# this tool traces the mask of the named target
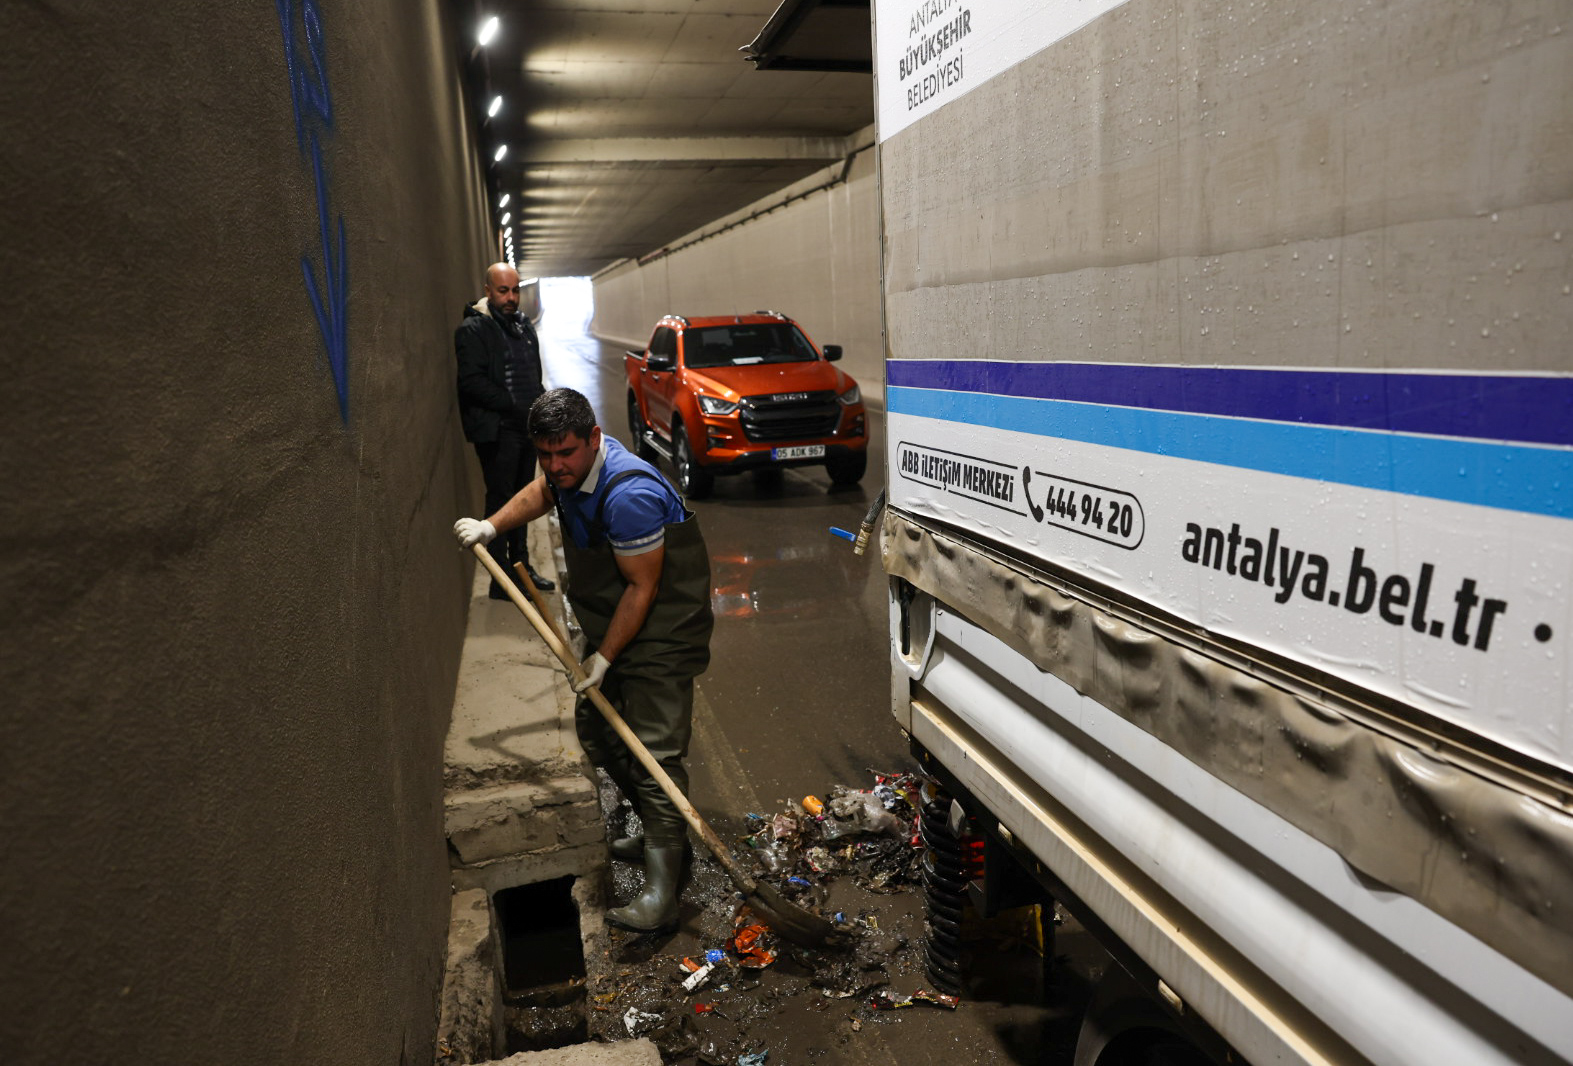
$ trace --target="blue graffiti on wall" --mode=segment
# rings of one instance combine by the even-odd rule
[[[304,283],[327,353],[343,422],[348,420],[347,338],[347,305],[348,277],[344,220],[340,214],[331,225],[322,140],[333,133],[334,116],[326,69],[324,40],[319,5],[315,0],[276,0],[281,29],[299,149],[312,165],[320,238],[322,284],[309,251],[301,260]]]

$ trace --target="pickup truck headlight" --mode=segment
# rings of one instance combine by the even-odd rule
[[[851,406],[861,402],[860,389],[855,383],[851,388],[838,395],[837,399],[844,406]]]
[[[738,408],[738,403],[707,395],[699,395],[698,401],[703,412],[710,415],[726,415],[734,413]]]

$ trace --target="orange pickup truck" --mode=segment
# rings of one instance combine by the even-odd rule
[[[775,311],[741,315],[702,317],[665,316],[656,326],[646,350],[626,353],[628,423],[637,453],[652,462],[657,452],[673,463],[681,492],[698,499],[711,492],[715,476],[773,467],[824,465],[834,485],[854,485],[864,476],[867,460],[867,417],[856,380],[830,364],[841,357],[840,346],[826,344],[821,352],[795,322]]]

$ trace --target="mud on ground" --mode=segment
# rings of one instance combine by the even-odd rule
[[[924,895],[917,870],[922,848],[914,846],[914,809],[904,801],[888,804],[899,825],[826,838],[826,826],[878,819],[878,806],[843,787],[826,796],[825,818],[793,805],[777,811],[714,819],[714,828],[740,859],[754,858],[758,875],[807,908],[834,920],[853,935],[851,950],[807,950],[769,935],[765,942],[774,960],[757,969],[735,949],[741,900],[717,861],[700,850],[685,877],[680,928],[673,934],[647,935],[612,929],[600,957],[588,958],[585,1008],[590,1039],[652,1038],[667,1063],[758,1066],[763,1051],[769,1066],[902,1061],[904,1065],[1067,1061],[1074,1037],[1079,981],[1044,965],[1040,944],[1023,914],[968,931],[968,970],[975,972],[954,1009],[939,998],[911,1000],[913,994],[935,990],[924,964]],[[615,905],[633,898],[642,880],[641,866],[612,861],[608,899]],[[610,824],[636,831],[637,822],[612,786],[603,781],[602,802]],[[724,954],[703,984],[689,992],[682,985],[716,948]],[[897,792],[916,783],[892,774]]]

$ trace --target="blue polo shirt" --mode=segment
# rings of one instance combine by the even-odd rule
[[[655,467],[629,452],[622,444],[603,433],[601,447],[580,489],[557,490],[567,533],[579,548],[590,548],[589,528],[593,523],[608,485],[623,472],[635,468],[653,475],[622,478],[611,490],[600,515],[606,537],[615,555],[632,556],[650,552],[664,543],[664,526],[684,521],[687,513],[680,497]]]

